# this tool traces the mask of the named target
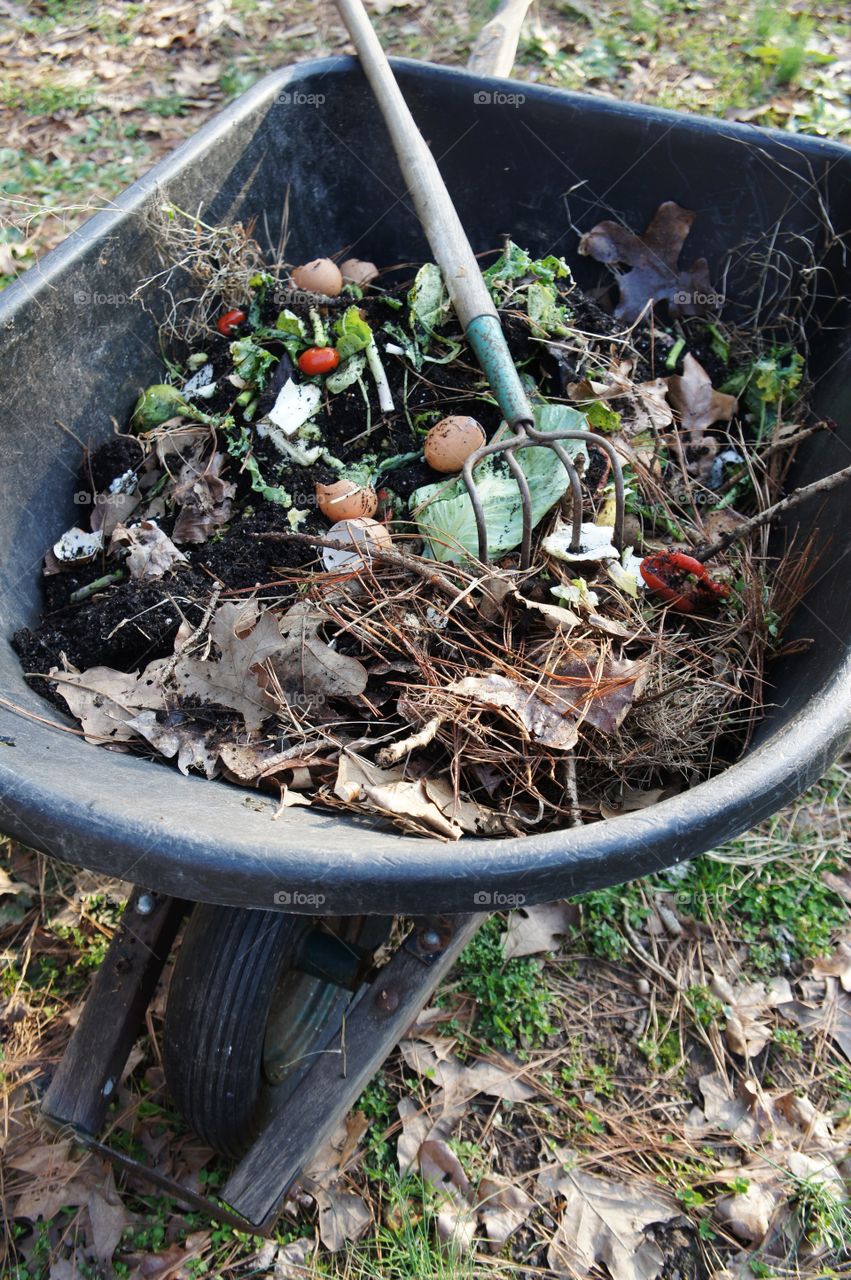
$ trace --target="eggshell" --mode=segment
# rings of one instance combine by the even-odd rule
[[[373,281],[379,274],[378,269],[374,263],[355,258],[351,258],[344,261],[340,267],[344,283],[351,283],[363,288]]]
[[[327,485],[316,484],[316,498],[319,509],[326,518],[339,521],[373,516],[377,508],[377,496],[375,490],[368,486],[360,486],[352,480],[343,479]]]
[[[367,516],[354,519],[342,520],[334,524],[328,532],[328,537],[344,543],[352,542],[352,549],[338,550],[326,547],[322,552],[323,563],[327,571],[334,571],[343,568],[356,570],[370,559],[371,544],[377,546],[388,547],[392,545],[391,535],[384,525]]]
[[[341,292],[343,285],[343,278],[339,268],[330,258],[318,258],[308,263],[292,269],[291,278],[297,288],[327,296],[336,296]]]
[[[473,417],[461,415],[451,415],[439,421],[427,434],[424,445],[424,454],[426,462],[435,470],[444,473],[450,473],[460,471],[466,459],[486,442],[484,430]]]

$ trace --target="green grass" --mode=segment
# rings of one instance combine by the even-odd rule
[[[474,1000],[477,1012],[474,1030],[477,1037],[495,1048],[518,1052],[541,1044],[555,1029],[553,1018],[556,1014],[556,996],[547,988],[539,961],[533,958],[504,959],[500,939],[505,927],[502,917],[492,915],[463,952],[454,969],[451,990],[463,992]],[[445,991],[441,998],[445,1002],[449,994]]]
[[[748,967],[752,972],[766,975],[783,971],[789,964],[830,952],[835,933],[849,923],[848,905],[821,879],[824,871],[842,872],[844,864],[825,847],[818,812],[811,821],[799,821],[796,815],[778,815],[760,828],[722,847],[715,854],[698,857],[674,870],[614,888],[589,893],[578,899],[582,913],[582,937],[589,953],[613,962],[626,958],[629,949],[624,928],[624,917],[632,929],[639,929],[648,912],[648,904],[654,892],[670,894],[679,913],[705,923],[712,922],[748,947]],[[837,768],[826,782],[803,797],[796,814],[818,804],[829,814],[831,804],[841,801],[846,783],[844,774]],[[701,1022],[714,1016],[712,997],[701,988],[693,988],[695,1015]]]

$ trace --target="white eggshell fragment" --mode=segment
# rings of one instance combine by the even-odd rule
[[[354,519],[342,520],[333,525],[328,532],[327,537],[342,543],[352,542],[351,549],[338,550],[327,547],[323,549],[322,557],[325,569],[330,572],[343,568],[355,571],[371,559],[372,546],[388,547],[392,545],[391,535],[383,524],[367,516]]]
[[[73,563],[85,563],[93,559],[103,546],[103,535],[100,530],[95,532],[85,531],[77,527],[73,527],[64,533],[60,539],[54,544],[53,553],[58,561],[64,564]]]

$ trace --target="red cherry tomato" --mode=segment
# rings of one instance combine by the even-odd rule
[[[673,608],[682,613],[708,611],[730,593],[728,587],[715,581],[709,574],[703,563],[682,552],[670,551],[647,556],[640,564],[640,573],[648,588],[656,595],[670,603]]]
[[[329,373],[339,365],[341,359],[336,349],[332,347],[310,347],[300,355],[297,362],[300,370],[306,375],[311,376]]]
[[[246,313],[239,309],[233,309],[224,313],[217,321],[216,326],[220,334],[225,337],[230,337],[246,320]]]

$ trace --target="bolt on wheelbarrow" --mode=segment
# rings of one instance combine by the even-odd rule
[[[5,830],[50,855],[138,884],[70,1048],[47,1096],[46,1111],[95,1145],[142,1011],[187,907],[194,903],[180,953],[165,1049],[188,1115],[239,1163],[215,1215],[264,1230],[331,1119],[349,1105],[473,932],[483,912],[510,898],[531,904],[621,882],[692,857],[767,817],[821,774],[849,735],[850,535],[835,493],[816,524],[832,570],[811,585],[792,632],[812,642],[773,669],[773,705],[743,758],[709,781],[650,809],[584,827],[515,839],[466,839],[450,845],[378,830],[360,819],[293,809],[285,827],[272,827],[262,800],[248,808],[225,788],[160,770],[153,790],[150,763],[128,755],[101,753],[93,788],[91,747],[49,719],[7,643],[0,652],[2,732],[17,744],[0,759],[0,810]],[[316,243],[363,244],[386,261],[422,260],[428,249],[361,70],[352,60],[332,59],[284,70],[257,85],[0,297],[5,351],[0,489],[4,638],[38,611],[36,574],[44,532],[66,528],[76,444],[52,426],[57,417],[80,434],[109,436],[108,409],[126,410],[159,369],[155,320],[135,306],[93,306],[81,315],[74,295],[129,297],[140,278],[156,269],[147,206],[164,194],[183,208],[204,205],[207,220],[277,227],[287,180],[300,199],[291,250],[307,258]],[[837,227],[851,203],[851,155],[841,147],[523,85],[523,108],[480,100],[511,87],[448,69],[395,63],[402,90],[434,152],[474,249],[492,248],[505,232],[542,251],[566,235],[565,191],[582,179],[587,225],[613,212],[633,226],[672,194],[716,212],[701,222],[699,252],[713,264],[722,261],[731,225],[742,240],[785,229],[793,270],[808,270],[793,249],[829,210]],[[851,409],[836,309],[821,323],[849,283],[849,266],[826,244],[825,271],[815,280],[808,336],[820,412],[845,425],[838,434],[805,441],[796,478],[803,483],[834,470]],[[374,962],[394,916],[417,919],[381,969]],[[398,203],[377,223],[372,183],[384,184]],[[749,267],[743,262],[727,290],[747,287]],[[230,1076],[219,1064],[228,1044],[239,1069]],[[317,120],[327,125],[325,149],[316,155]],[[366,148],[374,176],[367,178],[355,157]],[[576,278],[590,284],[589,264],[576,261]]]

